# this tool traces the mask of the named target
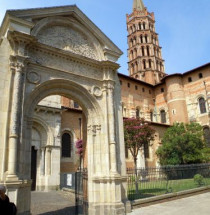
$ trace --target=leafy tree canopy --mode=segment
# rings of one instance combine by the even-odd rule
[[[175,123],[173,126],[167,129],[162,140],[162,145],[157,151],[157,155],[159,158],[161,166],[162,165],[177,165],[197,163],[201,163],[206,161],[203,151],[205,147],[205,143],[203,139],[203,130],[201,125],[197,123],[183,124],[185,123]]]

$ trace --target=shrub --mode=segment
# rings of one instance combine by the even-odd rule
[[[202,175],[198,174],[197,173],[194,177],[194,182],[199,186],[205,185],[204,184],[204,177]]]

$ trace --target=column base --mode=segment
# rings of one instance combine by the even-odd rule
[[[94,215],[124,215],[125,213],[125,207],[123,203],[109,204],[106,203],[102,204],[103,203],[99,204],[93,204],[89,203],[89,211],[88,209],[89,214]]]
[[[6,181],[9,182],[19,181],[19,179],[17,175],[13,174],[10,174],[6,175]]]
[[[18,180],[16,181],[12,180],[8,180],[4,183],[7,189],[7,194],[10,199],[10,201],[14,203],[16,205],[17,209],[17,214],[20,215],[29,215],[30,213],[31,195],[31,180]],[[10,179],[10,177],[7,178]],[[13,176],[12,179],[14,179]]]

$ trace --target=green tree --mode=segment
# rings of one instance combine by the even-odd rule
[[[160,146],[156,153],[159,158],[161,166],[162,165],[179,165],[186,164],[201,163],[206,161],[206,159],[204,155],[203,150],[205,147],[205,143],[203,139],[203,130],[201,125],[197,123],[183,124],[185,123],[175,123],[173,126],[167,129],[162,140],[162,146]]]

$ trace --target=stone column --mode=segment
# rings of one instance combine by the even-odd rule
[[[45,147],[44,147],[42,148],[41,149],[41,162],[40,173],[43,177],[45,174]]]
[[[22,100],[23,96],[24,78],[25,74],[24,65],[26,58],[21,56],[12,56],[11,59],[12,63],[11,64],[12,68],[15,72],[13,88],[12,105],[12,110],[10,119],[11,119],[10,125],[9,146],[8,170],[7,180],[8,179],[18,179],[17,174],[17,154],[18,146],[20,139],[21,122],[22,116]]]
[[[117,173],[117,168],[116,151],[115,133],[114,110],[114,105],[113,96],[114,84],[113,82],[109,82],[108,85],[108,111],[109,129],[109,138],[110,150],[111,168],[111,172],[115,174]]]
[[[51,175],[51,151],[52,149],[48,146],[46,149],[46,154],[45,159],[46,161],[45,164],[46,162],[45,175],[49,175],[47,176]]]

